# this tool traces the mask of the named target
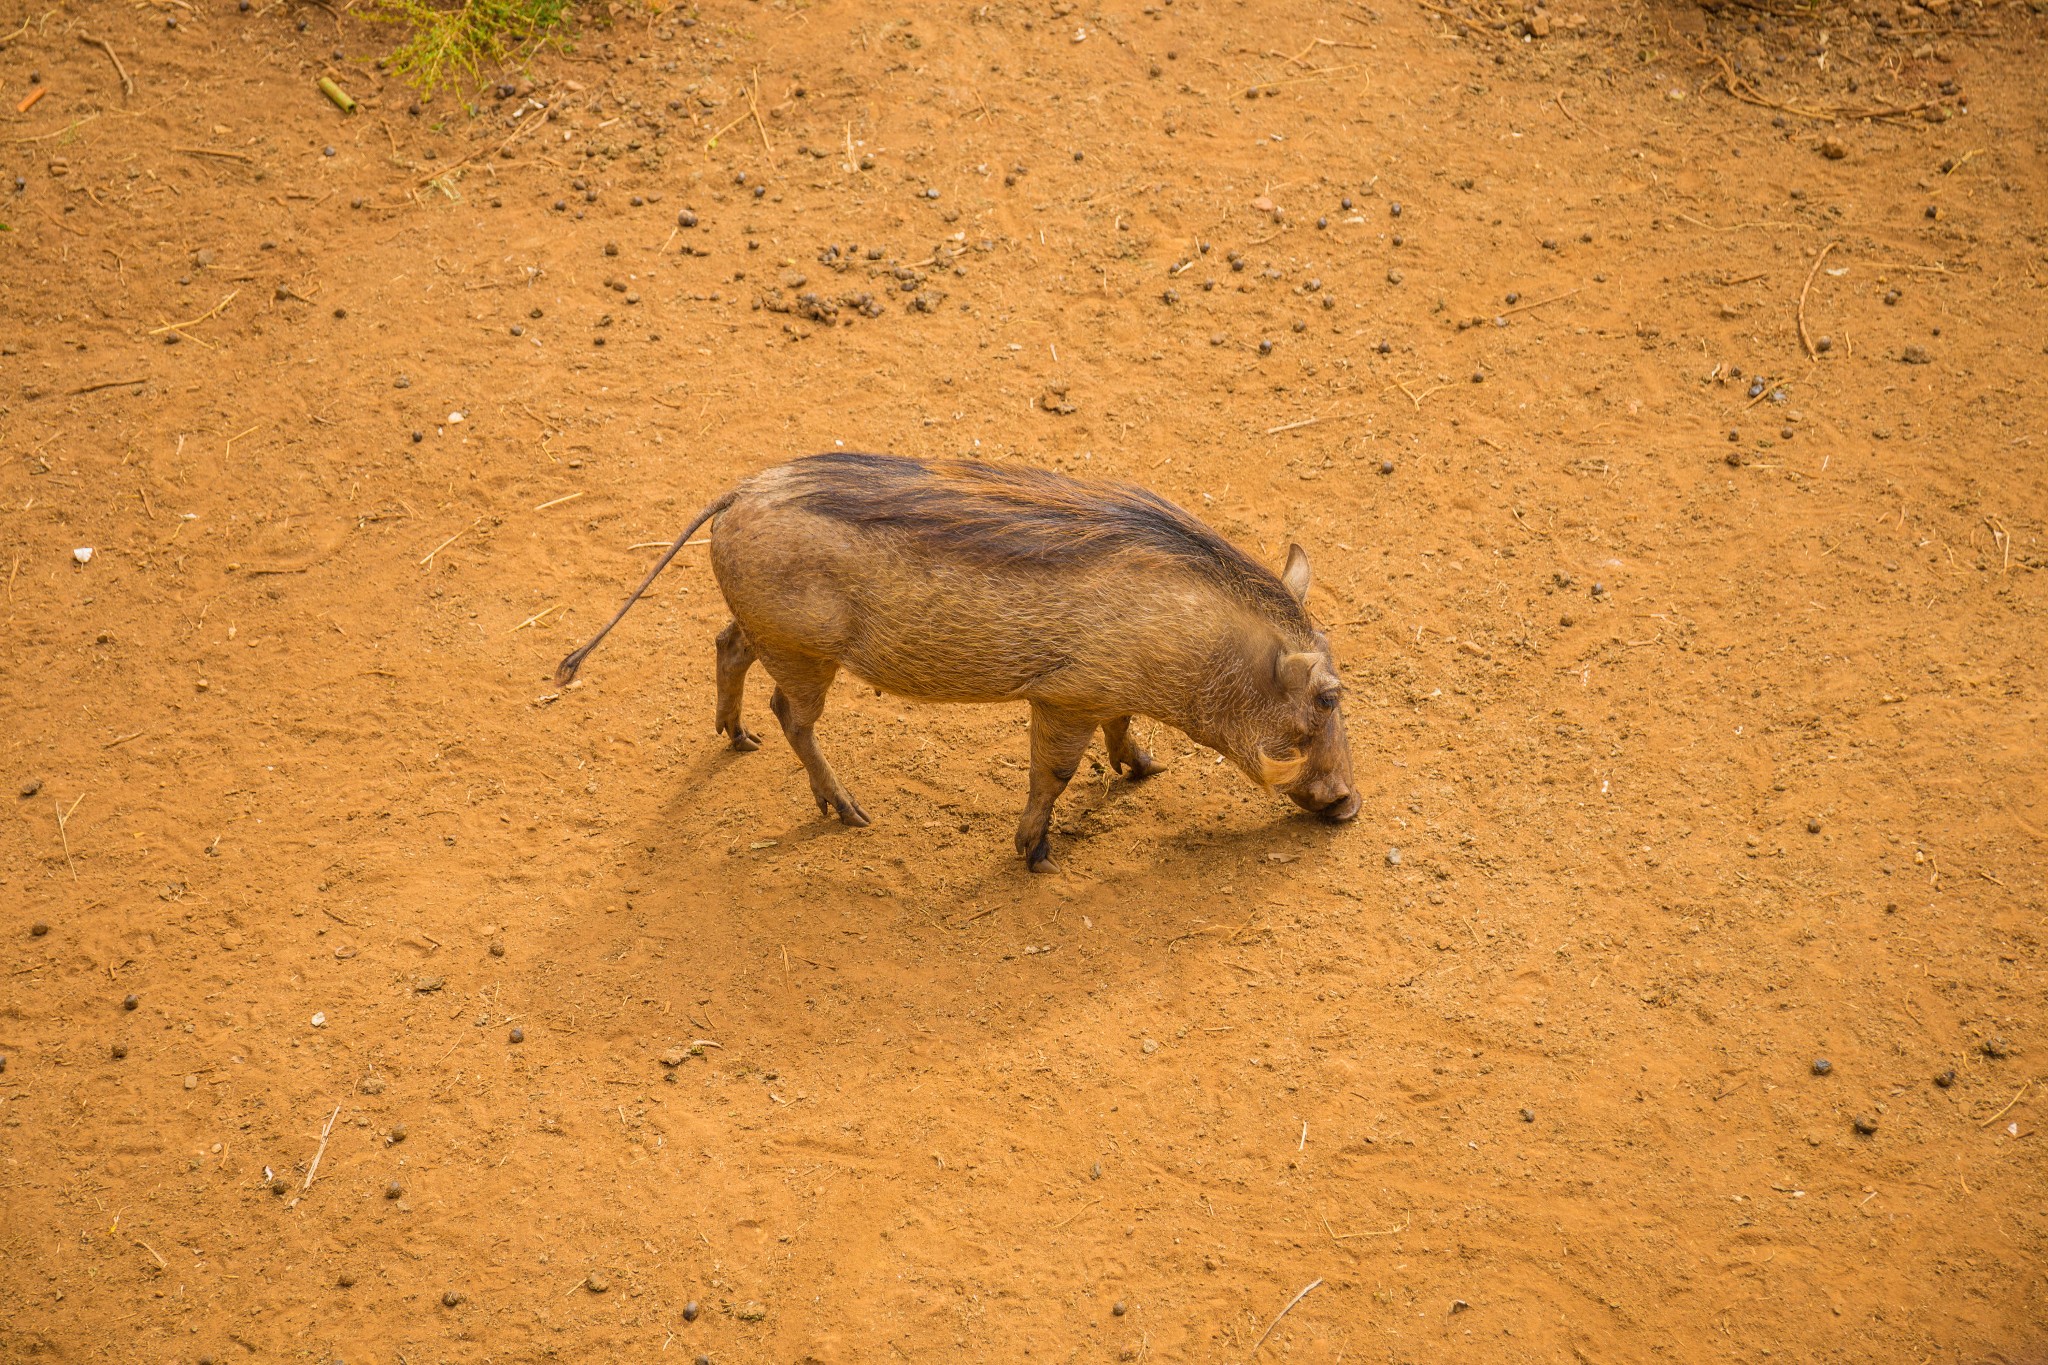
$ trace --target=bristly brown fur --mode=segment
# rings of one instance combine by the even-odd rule
[[[1148,490],[1125,484],[1079,480],[1025,466],[833,452],[794,461],[789,467],[798,482],[797,501],[814,513],[869,529],[894,530],[943,544],[973,563],[1006,568],[1060,568],[1126,551],[1147,551],[1188,568],[1225,591],[1307,631],[1311,626],[1304,610],[1276,576],[1185,511]]]

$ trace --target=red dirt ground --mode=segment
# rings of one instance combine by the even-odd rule
[[[7,821],[0,871],[0,1355],[22,1360],[756,1360],[2039,1361],[2048,1346],[2043,699],[2048,20],[2019,3],[1790,10],[1629,5],[1523,16],[1410,3],[709,4],[685,17],[624,5],[527,70],[531,95],[410,102],[369,64],[396,36],[325,5],[67,2],[0,20],[0,416]],[[1008,846],[1024,785],[1021,709],[920,707],[842,684],[819,734],[874,827],[823,823],[783,742],[737,757],[712,734],[711,637],[725,619],[702,558],[684,558],[565,692],[549,676],[695,510],[750,469],[837,446],[978,455],[1144,481],[1269,560],[1302,541],[1345,673],[1363,816],[1326,828],[1153,726],[1168,774],[1134,787],[1085,764],[1056,821],[1057,876],[1030,878]],[[344,118],[313,87],[327,73],[362,101]]]

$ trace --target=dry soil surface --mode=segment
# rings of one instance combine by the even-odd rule
[[[2044,839],[2048,21],[2025,6],[1601,6],[1525,14],[1401,1],[618,6],[472,100],[412,97],[372,64],[396,37],[338,4],[16,3],[0,26],[0,484],[6,823],[0,875],[0,1354],[14,1360],[1405,1361],[2039,1361],[2048,1347]],[[1301,541],[1345,676],[1363,815],[1327,828],[1153,726],[1168,773],[1134,786],[1088,762],[1060,807],[1055,876],[1029,877],[1009,846],[1024,783],[1021,708],[926,708],[841,682],[819,734],[874,825],[823,822],[755,687],[760,753],[731,754],[710,723],[717,589],[692,549],[567,690],[550,673],[699,507],[752,469],[838,446],[1018,461],[1147,483],[1270,561]],[[326,74],[360,103],[345,117],[314,88]]]

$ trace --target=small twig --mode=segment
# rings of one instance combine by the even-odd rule
[[[1578,287],[1561,294],[1503,310],[1499,315],[1503,317],[1545,306],[1572,296],[1581,291]]]
[[[1248,1358],[1255,1356],[1262,1345],[1285,1316],[1314,1289],[1323,1283],[1322,1278],[1318,1277],[1299,1292],[1280,1312],[1264,1331],[1251,1349]]]
[[[226,307],[239,293],[238,289],[231,292],[212,308],[197,317],[185,322],[165,325],[150,331],[148,335],[154,336],[169,332],[181,332],[213,317]]]
[[[168,1269],[168,1264],[157,1250],[148,1243],[140,1239],[132,1239],[134,1245],[138,1246],[148,1251],[157,1262],[160,1268]]]
[[[2016,1104],[2031,1086],[2032,1081],[2023,1084],[2019,1091],[2015,1093],[2014,1097],[2010,1100],[1995,1113],[1980,1122],[1979,1127],[1986,1127],[2000,1118]]]
[[[60,829],[60,838],[62,842],[68,868],[74,883],[78,880],[68,840],[68,820],[75,811],[78,805],[83,799],[83,792],[68,809],[64,809],[59,802],[57,817]]]
[[[1323,419],[1319,416],[1313,416],[1308,418],[1280,425],[1266,429],[1265,435],[1272,435],[1287,431],[1301,428],[1316,424]]]
[[[1406,1230],[1413,1218],[1389,1229],[1357,1232],[1349,1234],[1335,1234],[1325,1217],[1322,1221],[1326,1231],[1333,1241],[1368,1238],[1377,1238],[1395,1235]]]
[[[535,625],[546,616],[562,608],[558,605],[554,605],[546,608],[523,621],[506,633],[515,633],[519,630]]]
[[[236,160],[248,164],[253,164],[253,158],[244,154],[232,151],[192,146],[182,146],[172,149],[180,153],[198,156],[206,156]]]
[[[107,389],[147,382],[145,376],[137,378],[103,381],[83,386],[72,390],[70,396],[79,396]]]
[[[566,502],[579,498],[584,495],[582,491],[577,491],[542,504],[534,509],[536,512],[543,511]]]
[[[1564,102],[1561,91],[1554,96],[1554,101],[1558,106],[1560,110],[1574,125],[1578,125],[1580,121],[1571,112]]]
[[[758,70],[754,71],[753,87],[748,92],[749,111],[752,116],[763,143],[764,152],[772,153],[769,137],[758,108],[759,80]]]
[[[478,523],[473,522],[470,526],[463,528],[445,540],[420,559],[419,563],[424,568],[430,567],[432,561],[435,556],[465,534]]]
[[[1796,313],[1797,333],[1803,348],[1810,359],[1817,359],[1818,355],[1807,331],[1804,312],[1809,291],[1822,263],[1838,243],[1830,242],[1822,248],[1818,254],[1800,293]]]
[[[139,737],[148,731],[145,729],[120,736],[104,744],[102,749],[111,749]]]
[[[97,46],[106,53],[116,70],[122,84],[124,95],[133,95],[135,85],[114,49],[106,40],[81,33],[79,39],[89,45]]]
[[[328,1142],[332,1129],[340,1111],[341,1105],[337,1105],[323,1129],[317,1149],[309,1165],[309,1169],[302,1185],[301,1193],[309,1191]]]
[[[1089,1201],[1066,1218],[1053,1225],[1054,1230],[1062,1228],[1093,1206],[1104,1201],[1099,1197]]]

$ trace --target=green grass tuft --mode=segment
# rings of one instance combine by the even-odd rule
[[[413,0],[373,0],[369,15],[378,20],[403,26],[408,34],[389,57],[389,66],[424,94],[458,84],[474,86],[482,82],[484,68],[518,58],[549,39],[566,21],[573,0]]]

